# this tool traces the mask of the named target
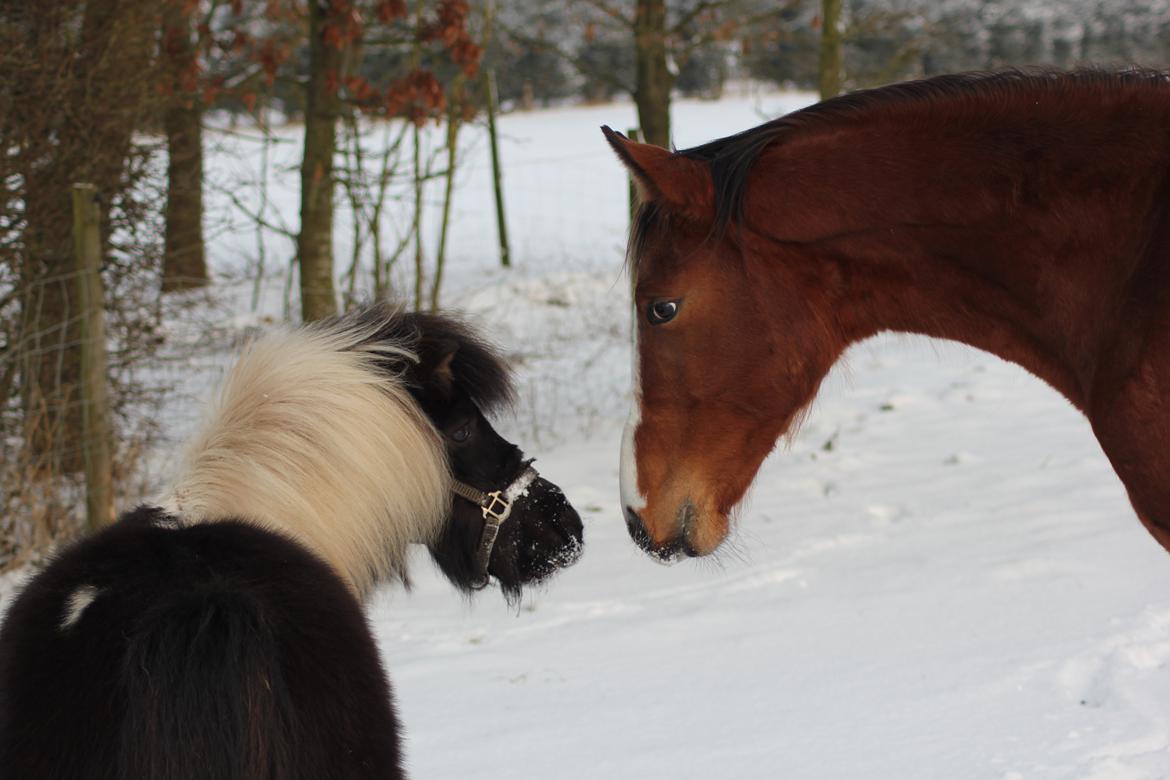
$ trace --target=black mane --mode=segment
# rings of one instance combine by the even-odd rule
[[[412,351],[421,362],[434,351],[456,347],[451,367],[455,386],[462,391],[484,412],[497,411],[510,405],[514,399],[510,368],[495,347],[476,334],[475,329],[458,317],[448,314],[409,312],[391,303],[379,302],[367,305],[336,318],[332,322],[341,329],[352,327],[356,330],[374,329],[372,335],[355,346],[384,341],[400,345]],[[387,366],[410,382],[416,363],[403,361]]]
[[[748,130],[674,153],[683,157],[708,162],[712,174],[715,197],[714,234],[721,235],[731,223],[740,219],[749,170],[764,150],[790,133],[803,128],[862,119],[872,110],[905,104],[975,96],[1010,95],[1027,90],[1057,91],[1074,84],[1088,84],[1107,88],[1122,85],[1164,85],[1170,82],[1170,72],[1139,68],[1119,70],[1083,68],[1072,71],[1040,69],[950,74],[858,91],[829,99],[770,121]],[[643,236],[657,219],[655,214],[645,214],[647,224],[635,229],[634,236]]]

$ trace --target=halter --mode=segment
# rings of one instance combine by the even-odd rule
[[[502,490],[485,492],[456,480],[452,480],[451,489],[454,494],[479,506],[484,519],[484,525],[476,558],[477,581],[472,587],[477,590],[483,589],[489,582],[488,568],[492,551],[501,526],[510,516],[514,502],[538,476],[538,472],[528,463],[511,483]]]

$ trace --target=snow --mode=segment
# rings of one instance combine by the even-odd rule
[[[513,612],[489,593],[467,606],[423,565],[413,593],[383,592],[371,610],[408,733],[407,756],[416,777],[1023,778],[1158,778],[1170,775],[1170,567],[1165,554],[1141,528],[1085,423],[1049,388],[989,356],[950,346],[937,350],[923,340],[886,337],[852,351],[846,371],[835,372],[803,431],[766,463],[730,547],[717,561],[656,566],[627,539],[616,501],[620,422],[612,420],[595,438],[542,452],[541,472],[562,485],[587,522],[583,560]]]
[[[370,610],[405,724],[407,762],[415,777],[555,778],[1091,778],[1128,779],[1170,777],[1170,559],[1139,524],[1086,422],[1055,392],[1016,367],[962,346],[889,335],[854,348],[829,378],[804,428],[766,462],[730,542],[716,559],[657,566],[628,540],[618,501],[620,431],[629,406],[630,356],[627,283],[620,271],[625,222],[624,177],[596,128],[632,124],[631,107],[619,104],[505,116],[505,181],[521,251],[517,273],[490,271],[492,225],[476,223],[455,242],[462,252],[447,301],[467,309],[521,359],[521,408],[502,427],[539,458],[540,473],[561,485],[586,521],[586,547],[582,560],[512,611],[491,591],[466,604],[419,556],[415,588],[381,592]],[[673,125],[680,148],[737,131],[802,104],[809,96],[772,95],[676,105]]]
[[[542,475],[561,485],[586,522],[586,547],[581,561],[511,609],[492,589],[467,602],[418,553],[413,589],[385,588],[371,601],[370,616],[395,692],[410,772],[417,778],[941,778],[1080,778],[1134,780],[1170,777],[1170,559],[1139,524],[1085,421],[1050,389],[1012,365],[958,345],[887,335],[854,348],[831,374],[805,425],[767,461],[719,557],[657,566],[628,539],[619,509],[619,448],[630,395],[629,297],[621,266],[627,212],[624,175],[597,128],[633,125],[633,106],[616,104],[507,115],[500,119],[515,270],[497,268],[485,143],[469,131],[466,166],[460,170],[445,303],[468,311],[514,358],[522,401],[500,429],[536,457]],[[246,134],[220,135],[212,165],[214,238],[210,254],[221,274],[242,274],[255,254],[255,234],[223,195],[256,204],[257,194],[241,181],[256,167]],[[680,148],[737,131],[810,101],[810,96],[761,93],[676,105],[673,125]],[[296,127],[273,152],[270,217],[296,223]],[[237,317],[243,327],[279,311],[280,282],[272,280],[258,315]],[[268,235],[269,270],[288,261],[289,241]],[[192,364],[208,380],[226,361],[212,359]],[[250,292],[224,283],[222,297],[246,303]],[[348,256],[345,213],[339,217],[338,257]]]

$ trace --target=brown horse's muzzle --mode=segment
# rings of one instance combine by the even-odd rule
[[[646,552],[661,563],[672,563],[684,557],[701,557],[714,552],[727,535],[727,518],[715,512],[702,512],[694,502],[689,498],[680,503],[667,529],[655,528],[656,533],[652,533],[642,515],[631,507],[625,507],[627,529],[632,539]]]

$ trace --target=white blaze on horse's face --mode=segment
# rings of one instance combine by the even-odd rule
[[[620,461],[620,489],[622,506],[640,512],[646,507],[646,497],[638,490],[637,477],[635,433],[641,420],[641,407],[642,397],[640,377],[640,360],[639,325],[635,306],[632,322],[632,406],[623,432]]]

